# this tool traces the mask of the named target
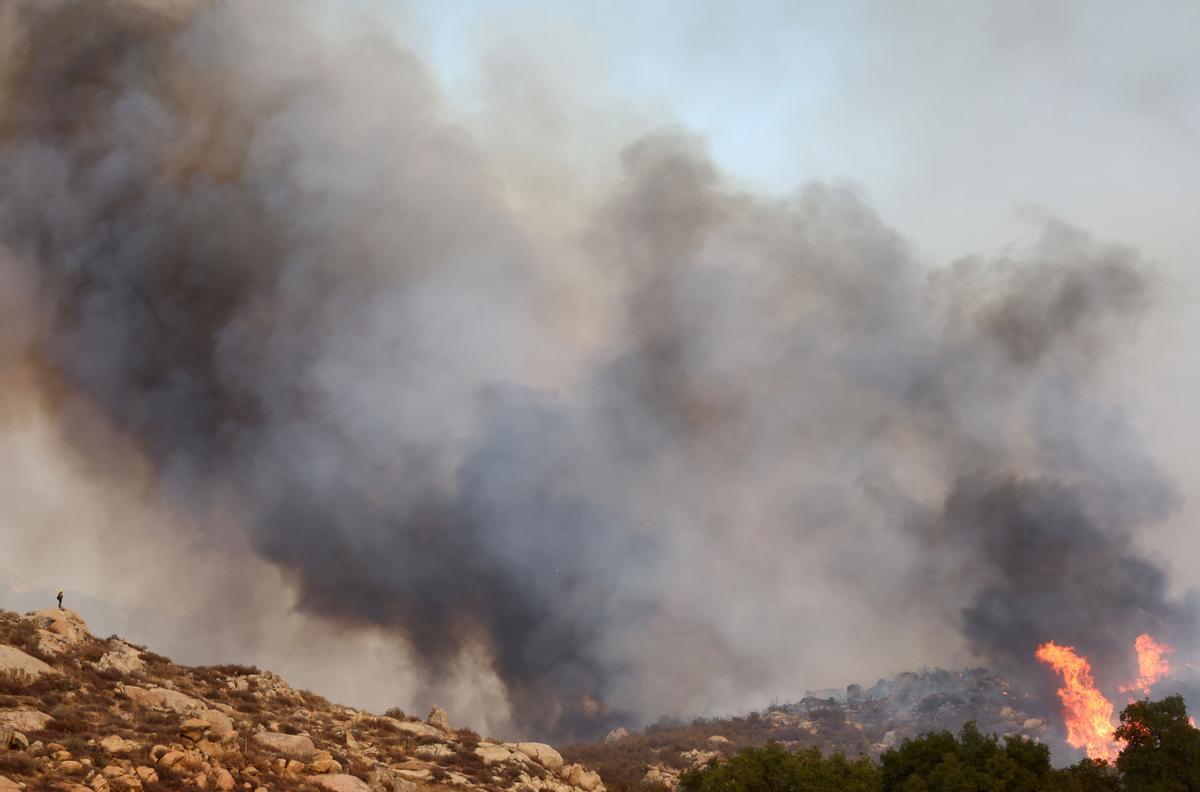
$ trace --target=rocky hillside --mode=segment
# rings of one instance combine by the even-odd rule
[[[654,787],[674,787],[682,770],[728,756],[742,749],[777,742],[790,749],[817,747],[828,753],[837,751],[851,757],[862,755],[876,756],[907,738],[939,730],[957,731],[966,721],[975,721],[984,732],[1024,736],[1053,743],[1048,724],[1025,711],[1029,698],[984,668],[953,671],[938,669],[898,674],[867,688],[853,683],[844,690],[813,691],[794,704],[777,705],[742,717],[698,719],[689,723],[663,721],[636,734],[619,728],[602,741],[565,746],[561,753],[570,760],[596,768],[612,792]]]
[[[423,722],[394,711],[382,716],[336,705],[306,691],[293,689],[282,678],[249,666],[186,667],[115,637],[97,639],[74,611],[54,609],[21,615],[0,610],[0,791],[123,792],[129,790],[300,790],[312,792],[416,792],[445,789],[497,792],[605,792],[599,775],[577,764],[565,764],[559,753],[546,744],[489,742],[469,729],[452,729],[445,712],[435,708]]]

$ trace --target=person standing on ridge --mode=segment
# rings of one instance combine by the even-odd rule
[[[57,596],[58,606],[61,610],[63,608],[62,604],[64,593],[62,589],[58,589],[56,597]]]

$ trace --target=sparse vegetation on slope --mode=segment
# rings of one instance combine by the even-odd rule
[[[308,691],[294,689],[278,676],[254,667],[231,665],[187,667],[116,637],[101,639],[91,635],[82,620],[71,611],[57,609],[22,615],[0,610],[0,790],[110,792],[200,789],[324,792],[417,792],[447,788],[493,792],[606,792],[598,774],[578,765],[566,764],[555,749],[540,743],[501,743],[482,739],[470,729],[453,729],[445,713],[436,707],[424,723],[393,709],[383,717],[336,705]]]

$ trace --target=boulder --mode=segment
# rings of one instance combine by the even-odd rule
[[[596,772],[588,770],[578,764],[574,764],[564,770],[565,780],[573,786],[585,790],[585,792],[597,792],[604,789],[600,776]]]
[[[95,666],[101,671],[111,671],[123,674],[131,674],[143,671],[146,666],[139,651],[130,645],[118,640],[109,641],[110,650],[102,656]]]
[[[662,786],[673,790],[679,782],[679,774],[671,769],[660,766],[652,766],[647,772],[643,779],[644,782],[651,785]]]
[[[209,736],[219,736],[229,734],[235,731],[234,723],[231,717],[225,713],[212,709],[202,709],[195,712],[194,717],[209,724]]]
[[[28,732],[43,730],[53,717],[38,710],[30,708],[7,708],[0,710],[0,727],[6,727],[16,730]]]
[[[328,758],[321,758],[309,763],[308,768],[309,772],[317,774],[333,774],[340,773],[343,769],[341,764],[330,757]]]
[[[0,673],[23,674],[35,679],[45,674],[53,673],[54,669],[46,663],[12,646],[0,644]]]
[[[384,716],[379,719],[390,727],[396,730],[420,736],[432,737],[445,740],[446,734],[440,730],[434,727],[424,723],[410,721],[406,721]]]
[[[699,767],[705,765],[711,760],[720,756],[716,751],[712,751],[699,749],[693,749],[691,750],[682,752],[680,755],[681,759],[687,761],[694,767]]]
[[[131,753],[137,748],[137,744],[131,740],[123,738],[116,734],[103,738],[99,743],[102,749],[111,754],[122,754]]]
[[[624,727],[617,727],[611,731],[605,736],[604,741],[606,743],[611,743],[629,736],[630,732]]]
[[[326,792],[371,792],[370,787],[362,780],[354,776],[346,774],[329,774],[306,779],[313,785]]]
[[[503,746],[492,743],[484,742],[480,742],[473,752],[482,759],[485,764],[495,764],[509,761],[512,757],[512,751]]]
[[[513,744],[506,744],[510,747],[514,748],[543,767],[555,773],[560,773],[564,765],[564,760],[559,752],[547,744],[535,742],[521,742]]]
[[[48,631],[59,638],[68,645],[74,645],[84,642],[90,635],[86,623],[76,612],[70,609],[51,608],[27,614],[24,618],[34,624],[38,629]]]
[[[707,738],[707,742],[710,746],[717,747],[728,745],[731,741],[727,738],[720,735],[713,735]]]
[[[430,725],[444,732],[450,732],[452,729],[446,711],[440,707],[435,705],[431,709],[426,721]]]
[[[269,732],[265,731],[256,733],[252,739],[253,744],[259,748],[286,758],[303,762],[312,759],[317,750],[309,737],[302,735],[291,735],[278,732]]]
[[[224,768],[218,768],[215,774],[215,783],[216,789],[220,792],[233,792],[236,788],[237,784],[231,773]]]
[[[160,687],[144,688],[136,686],[126,685],[121,688],[121,692],[134,703],[144,707],[165,709],[177,712],[184,713],[196,710],[206,710],[203,704],[197,700],[178,691]]]
[[[454,751],[449,746],[444,743],[434,743],[426,745],[420,746],[413,752],[421,758],[433,761],[453,755]]]
[[[4,776],[0,776],[0,792],[22,792],[22,787],[12,780]]]
[[[211,725],[205,720],[197,718],[190,718],[183,721],[180,727],[180,734],[192,742],[199,742],[211,730]]]
[[[0,728],[0,750],[6,750],[25,751],[29,749],[29,741],[26,735],[19,731],[14,730],[10,728]]]

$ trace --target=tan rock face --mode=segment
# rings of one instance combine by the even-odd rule
[[[543,767],[555,773],[560,773],[564,766],[564,761],[560,753],[547,744],[534,742],[521,742],[509,745],[513,748],[532,759]]]
[[[302,762],[310,760],[314,757],[316,750],[312,741],[309,737],[301,735],[292,735],[276,732],[259,732],[253,736],[252,743],[257,747],[266,751],[277,754],[285,758],[297,760]]]
[[[14,781],[4,776],[0,776],[0,792],[22,792],[21,787]]]
[[[62,639],[69,645],[77,645],[87,639],[90,634],[85,621],[75,611],[68,609],[51,608],[34,612],[25,617],[39,629],[48,631]]]
[[[611,731],[605,736],[604,741],[606,743],[612,743],[629,736],[630,732],[624,727],[617,727]]]
[[[511,751],[503,746],[492,743],[480,742],[474,753],[482,759],[485,764],[495,764],[509,761],[513,755]]]
[[[235,731],[234,723],[231,717],[224,713],[213,709],[205,709],[194,712],[195,718],[207,722],[210,728],[209,735],[211,737],[229,734]]]
[[[426,722],[430,725],[444,732],[452,731],[447,712],[439,706],[433,706],[429,714]]]
[[[370,787],[363,781],[355,776],[344,774],[330,774],[316,777],[308,780],[314,785],[326,792],[371,792]]]
[[[144,671],[146,666],[138,650],[122,641],[109,641],[110,651],[106,652],[97,663],[97,668],[101,671],[112,671],[123,674],[131,674]]]
[[[100,740],[100,745],[106,752],[114,754],[124,754],[133,752],[137,747],[136,743],[130,740],[122,738],[117,735],[111,735]]]
[[[7,672],[27,675],[32,678],[36,678],[46,674],[53,673],[53,668],[46,663],[12,646],[0,644],[0,673]]]
[[[52,720],[52,716],[37,710],[28,708],[9,708],[0,710],[0,727],[5,727],[24,732],[41,731]]]
[[[569,768],[565,768],[563,774],[565,778],[571,785],[582,789],[586,792],[597,792],[604,789],[600,776],[596,772],[588,770],[577,764],[573,764]]]
[[[396,730],[420,736],[434,737],[445,740],[446,734],[440,730],[426,723],[403,721],[393,718],[387,717],[383,717],[379,719]]]
[[[172,710],[176,712],[184,713],[195,710],[207,709],[201,702],[180,692],[161,687],[145,688],[127,685],[122,690],[125,696],[140,706]]]
[[[215,787],[222,792],[232,792],[237,786],[235,780],[228,770],[221,768],[215,773]]]

